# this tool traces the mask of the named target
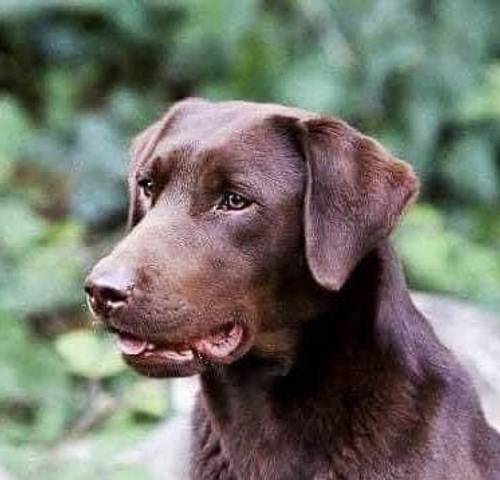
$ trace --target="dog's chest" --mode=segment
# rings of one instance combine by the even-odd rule
[[[455,466],[445,467],[428,462],[428,455],[420,459],[416,456],[395,462],[385,459],[366,458],[362,461],[354,455],[343,456],[331,449],[332,445],[323,444],[313,451],[298,448],[293,439],[284,435],[270,442],[265,436],[257,434],[258,429],[243,429],[239,431],[225,432],[221,435],[211,422],[208,414],[202,406],[195,409],[193,421],[193,436],[191,462],[191,480],[198,480],[423,480],[447,480],[451,478],[460,478],[461,470],[457,472]],[[483,478],[476,472],[470,472],[464,477],[473,480]],[[453,471],[453,476],[448,475]]]
[[[337,463],[334,459],[328,443],[323,442],[312,450],[298,447],[304,443],[299,435],[288,432],[275,432],[271,435],[266,429],[265,422],[257,421],[248,426],[239,426],[221,434],[211,421],[210,416],[203,407],[198,406],[194,414],[191,475],[192,480],[347,480],[388,480],[385,475],[379,477],[372,468],[363,472],[356,463],[344,461]],[[390,480],[406,478],[395,476]]]
[[[261,480],[265,479],[282,480],[293,479],[297,480],[314,478],[317,470],[310,460],[301,459],[299,453],[291,453],[296,450],[289,447],[290,439],[283,438],[279,442],[274,435],[272,440],[266,435],[259,432],[259,422],[253,422],[252,426],[243,427],[239,426],[221,434],[218,428],[212,424],[209,415],[203,407],[198,406],[195,411],[193,421],[193,430],[191,478],[198,480]],[[317,478],[330,478],[325,476]]]

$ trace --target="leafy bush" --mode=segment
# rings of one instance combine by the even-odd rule
[[[486,305],[493,309],[500,309],[500,299],[497,288],[500,284],[500,257],[497,246],[486,246],[467,238],[447,227],[441,213],[430,205],[421,205],[410,210],[396,236],[396,242],[411,284],[417,289],[445,292]]]

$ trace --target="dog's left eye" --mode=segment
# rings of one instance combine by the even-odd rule
[[[154,185],[153,181],[149,178],[143,178],[138,181],[139,190],[140,189],[141,190],[145,197],[150,198],[153,194],[154,189]]]
[[[232,192],[225,192],[222,201],[220,205],[221,208],[227,210],[240,210],[250,205],[251,201],[240,195],[236,193]]]

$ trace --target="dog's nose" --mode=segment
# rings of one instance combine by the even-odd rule
[[[124,308],[128,303],[133,287],[133,283],[130,274],[123,270],[116,270],[112,272],[97,272],[93,271],[86,279],[84,287],[91,309],[96,316],[108,317],[120,309]]]

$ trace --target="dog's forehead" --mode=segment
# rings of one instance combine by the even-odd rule
[[[284,145],[277,143],[277,136],[270,127],[270,120],[273,116],[278,115],[302,118],[309,113],[296,109],[274,104],[264,104],[240,101],[212,102],[195,99],[190,99],[178,103],[171,108],[163,118],[156,123],[149,136],[157,138],[148,139],[149,148],[143,149],[142,155],[135,155],[134,161],[138,164],[146,164],[148,159],[158,157],[166,159],[181,152],[188,152],[190,155],[182,155],[185,162],[194,161],[200,156],[192,154],[218,152],[251,153],[255,156],[262,156],[277,152]]]
[[[266,125],[269,120],[273,115],[281,114],[293,115],[293,110],[277,105],[235,101],[218,103],[197,100],[180,103],[174,110],[170,126],[166,131],[162,147],[180,148],[187,146],[192,148],[206,150],[224,148],[269,148],[272,137],[270,130]]]
[[[277,104],[265,103],[259,103],[244,101],[234,101],[214,102],[198,99],[190,99],[177,103],[171,110],[176,124],[181,129],[187,126],[195,127],[200,129],[206,131],[207,123],[212,129],[216,126],[222,129],[229,128],[251,126],[261,123],[273,115],[286,115],[299,118],[312,115],[311,113],[298,109]]]

